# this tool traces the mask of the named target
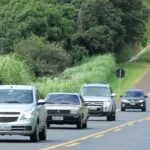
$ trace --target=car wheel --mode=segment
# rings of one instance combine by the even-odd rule
[[[113,116],[113,121],[117,120],[116,119],[116,113],[114,111]]]
[[[50,127],[50,123],[47,123],[47,129],[51,128]]]
[[[111,115],[110,113],[107,117],[107,121],[114,121],[115,118],[113,112]]]
[[[77,129],[82,129],[83,127],[82,121],[79,121],[77,124]]]
[[[38,142],[39,140],[39,127],[38,122],[35,127],[34,131],[30,136],[30,141],[33,142]]]
[[[83,125],[83,128],[87,128],[87,119]]]
[[[146,105],[143,109],[142,107],[142,112],[146,112]]]
[[[121,111],[125,111],[125,107],[121,107]]]
[[[46,125],[45,125],[42,130],[39,134],[39,139],[45,141],[47,136],[46,133]]]

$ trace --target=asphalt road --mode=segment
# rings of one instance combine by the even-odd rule
[[[50,149],[57,150],[90,150],[95,149],[93,150],[98,150],[102,147],[102,150],[137,150],[142,148],[143,150],[149,149],[150,133],[149,127],[150,121],[150,97],[147,101],[147,112],[141,112],[140,110],[123,112],[117,111],[117,120],[113,122],[108,122],[105,117],[101,118],[90,118],[88,122],[88,128],[82,130],[76,129],[76,126],[70,126],[66,125],[60,126],[53,125],[51,129],[48,129],[48,136],[47,141],[36,143],[30,143],[28,137],[16,136],[0,136],[0,149],[5,150],[52,150]]]
[[[90,118],[88,122],[88,128],[82,130],[76,129],[76,126],[70,126],[66,125],[60,126],[53,125],[51,129],[48,129],[47,134],[47,141],[43,141],[38,143],[30,143],[29,138],[20,136],[0,136],[0,150],[101,150],[141,150],[141,149],[145,150],[149,150],[150,134],[150,96],[147,100],[147,112],[142,112],[139,110],[132,110],[124,112],[117,111],[116,121],[110,122],[106,121],[106,118]],[[150,93],[150,85],[149,87],[150,79],[150,71],[145,74],[143,78],[136,86],[136,88],[142,88],[146,93]],[[119,104],[118,107],[119,109]]]

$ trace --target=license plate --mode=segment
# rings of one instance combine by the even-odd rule
[[[52,120],[63,120],[63,116],[52,116]]]
[[[11,126],[7,125],[0,125],[0,131],[10,131],[11,130]]]
[[[130,105],[135,105],[135,103],[130,103]]]
[[[89,110],[97,110],[97,107],[93,107],[91,106],[87,108],[89,108]]]

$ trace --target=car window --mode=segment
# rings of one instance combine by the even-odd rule
[[[127,91],[126,93],[125,91],[124,97],[143,97],[144,95],[145,94],[141,91]]]
[[[51,94],[47,96],[46,101],[47,102],[54,104],[68,104],[79,105],[80,104],[80,100],[78,96],[78,95],[64,94]]]
[[[83,87],[81,91],[81,95],[84,96],[110,96],[110,92],[109,88],[105,87],[101,87],[95,86],[96,87],[92,86],[94,87]]]
[[[32,103],[33,101],[33,94],[32,90],[17,90],[19,89],[15,90],[6,89],[4,90],[0,90],[0,103]]]

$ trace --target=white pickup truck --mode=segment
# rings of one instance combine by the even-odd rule
[[[18,135],[29,136],[31,142],[37,142],[40,140],[46,140],[46,120],[47,114],[45,109],[44,102],[40,101],[38,95],[37,89],[35,87],[28,85],[0,85],[0,135]]]

